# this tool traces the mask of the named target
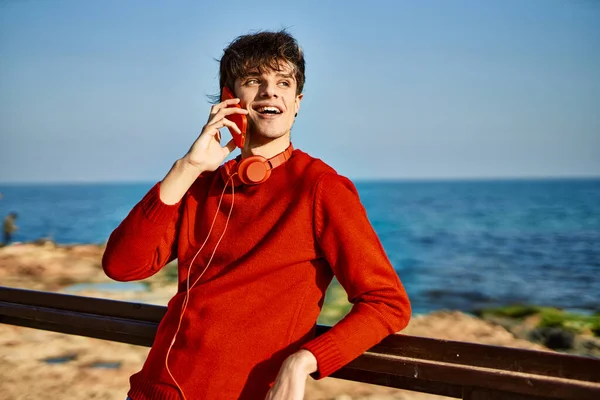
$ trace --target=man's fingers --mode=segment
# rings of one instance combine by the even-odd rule
[[[236,107],[231,107],[227,108],[221,109],[215,114],[210,116],[207,124],[211,124],[220,119],[228,115],[239,114],[243,115],[247,115],[248,111],[247,110]]]
[[[239,103],[241,100],[238,98],[234,98],[232,99],[228,99],[220,103],[219,104],[227,106]]]
[[[240,129],[237,124],[232,121],[229,120],[224,118],[223,120],[223,124],[229,128],[232,129],[239,134],[243,134],[242,133]]]
[[[225,117],[225,116],[237,114],[242,115],[247,115],[248,111],[244,109],[236,108],[227,108],[225,109],[219,110],[219,112],[214,115],[211,115],[211,116],[208,121],[207,124],[211,124]]]
[[[228,127],[228,128],[233,130],[239,134],[241,134],[241,130],[239,128],[235,123],[227,119],[223,118],[216,121],[211,124],[208,124],[204,127],[203,132],[210,136],[216,136],[219,131],[218,130],[224,127]]]
[[[238,114],[242,114],[246,115],[249,113],[247,109],[236,107],[229,107],[220,110],[220,113],[224,115]]]
[[[214,105],[211,108],[209,119],[213,116],[218,113],[219,110],[227,108],[239,108],[237,107],[229,107],[231,106],[239,103],[241,99],[237,98],[234,98],[236,99],[228,99],[224,101]]]
[[[226,150],[226,156],[228,155],[235,150],[236,146],[235,142],[232,138],[226,145],[223,149]]]
[[[228,106],[234,105],[240,102],[240,98],[236,98],[232,99],[228,99],[219,103],[215,104],[211,107],[211,113],[215,113],[219,110],[223,108],[230,107]]]

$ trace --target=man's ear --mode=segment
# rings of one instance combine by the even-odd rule
[[[303,97],[303,94],[300,94],[296,96],[295,103],[295,114],[297,114],[300,109],[300,104]]]

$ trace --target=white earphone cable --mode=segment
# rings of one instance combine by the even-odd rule
[[[167,352],[165,359],[165,366],[168,373],[180,392],[183,399],[186,400],[185,394],[170,370],[168,364],[168,360],[170,353],[180,329],[185,311],[189,302],[190,296],[190,290],[196,285],[207,270],[211,263],[219,245],[225,234],[233,209],[235,197],[235,186],[233,183],[233,177],[238,173],[234,173],[229,178],[225,185],[222,193],[220,197],[216,212],[205,240],[190,262],[186,280],[186,294],[183,303],[177,328]],[[190,282],[191,270],[195,260],[206,244],[212,231],[220,208],[222,203],[223,197],[229,183],[232,182],[232,201],[223,232],[217,242],[209,260],[201,273],[190,287]]]

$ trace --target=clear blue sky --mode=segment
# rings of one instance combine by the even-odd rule
[[[292,137],[294,145],[324,160],[350,178],[464,178],[600,176],[600,2],[591,0],[465,1],[295,1],[279,2],[217,1],[0,1],[0,182],[101,181],[153,181],[161,179],[174,161],[185,153],[206,121],[209,107],[206,95],[218,92],[217,63],[224,47],[235,37],[250,31],[288,28],[305,49],[307,64],[305,95]]]

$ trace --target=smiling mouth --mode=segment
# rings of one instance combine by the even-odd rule
[[[282,113],[282,112],[279,108],[272,106],[262,106],[264,107],[259,107],[255,109],[259,114],[266,115],[277,115]]]

